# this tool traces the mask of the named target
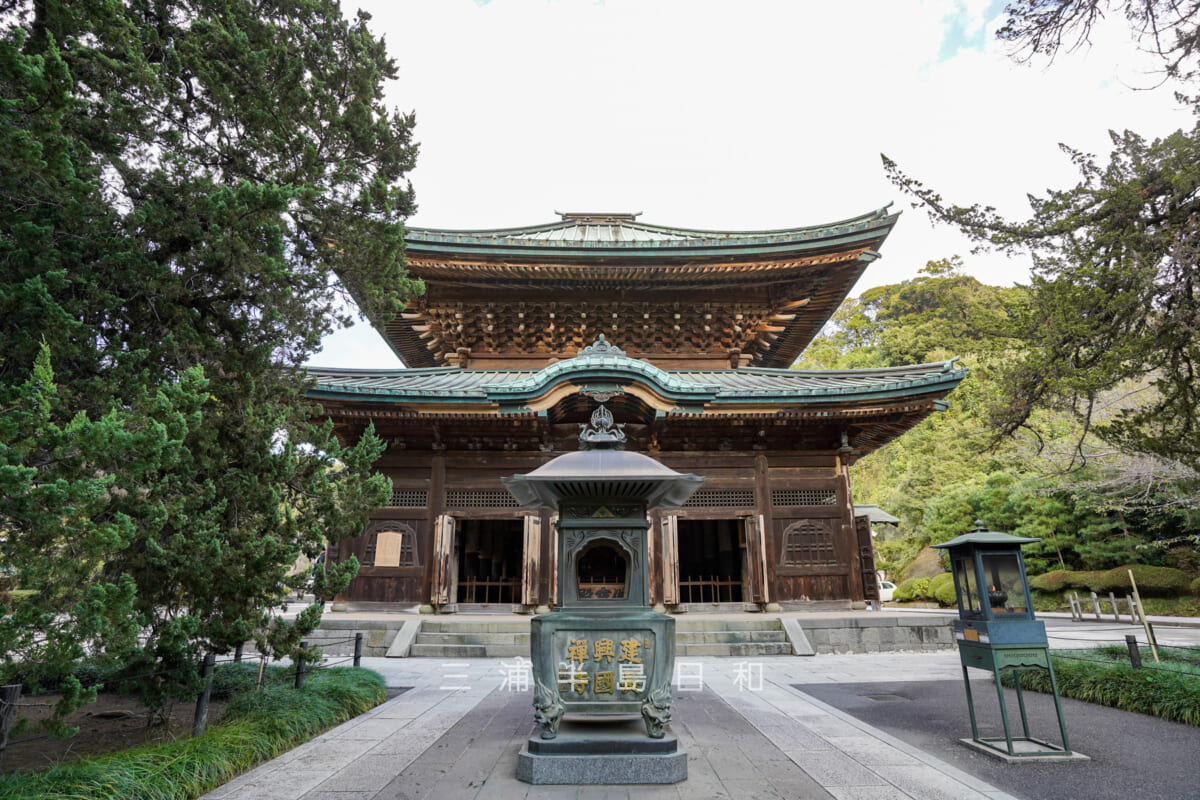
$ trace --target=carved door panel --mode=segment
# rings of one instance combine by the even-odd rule
[[[454,574],[452,559],[455,534],[455,519],[449,515],[440,515],[435,521],[433,577],[431,591],[431,603],[435,605],[445,605],[450,603],[452,585]]]
[[[538,584],[540,569],[540,549],[541,529],[540,518],[536,516],[525,516],[524,521],[524,540],[522,586],[522,605],[536,605],[538,601]]]
[[[678,518],[674,516],[662,516],[661,523],[662,551],[663,555],[662,584],[662,596],[664,605],[677,605],[679,601],[679,589],[678,585],[679,573],[678,542]]]
[[[750,570],[750,602],[759,603],[769,603],[769,594],[767,582],[766,546],[765,541],[764,521],[762,515],[744,517],[746,540],[746,555]]]
[[[869,518],[865,516],[855,517],[855,524],[864,600],[879,600],[879,590]]]

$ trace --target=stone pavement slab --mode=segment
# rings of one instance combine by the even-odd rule
[[[548,798],[759,798],[770,800],[818,798],[953,798],[957,800],[1001,800],[1009,795],[794,688],[792,684],[884,681],[903,673],[907,678],[939,680],[961,676],[957,653],[952,652],[798,657],[780,656],[744,660],[711,657],[689,658],[692,679],[676,687],[672,730],[688,755],[688,780],[672,786],[531,786],[516,780],[517,754],[534,728],[529,685],[521,683],[515,661],[483,658],[444,663],[434,659],[364,659],[364,666],[382,672],[390,687],[408,687],[402,695],[207,794],[211,800],[398,800],[410,798],[498,800]]]

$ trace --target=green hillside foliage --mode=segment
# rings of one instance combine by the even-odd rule
[[[880,567],[896,575],[928,545],[943,542],[968,531],[978,519],[992,529],[1041,540],[1024,548],[1030,573],[1052,572],[1057,575],[1136,564],[1175,567],[1196,575],[1200,520],[1196,476],[1188,468],[1101,440],[1094,432],[1083,432],[1071,413],[1036,408],[1037,435],[1022,429],[1011,435],[999,435],[993,423],[996,404],[1003,402],[1004,364],[1023,352],[1023,345],[1006,334],[1013,316],[1022,314],[1029,295],[1023,287],[989,287],[964,274],[960,258],[932,262],[913,280],[872,289],[845,302],[796,366],[804,368],[845,368],[895,366],[959,358],[969,375],[948,398],[950,410],[934,414],[892,443],[860,459],[851,469],[855,502],[874,503],[901,518],[900,535],[876,544]],[[1125,384],[1122,389],[1098,398],[1097,414],[1119,415],[1153,391],[1142,385]]]

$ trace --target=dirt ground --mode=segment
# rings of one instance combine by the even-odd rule
[[[195,710],[195,702],[176,702],[169,709],[169,720],[166,726],[133,697],[111,693],[101,693],[95,702],[82,708],[68,718],[68,724],[79,727],[79,732],[71,738],[61,739],[47,737],[37,722],[48,717],[58,698],[54,694],[20,699],[17,716],[30,721],[24,730],[10,735],[8,747],[0,757],[0,772],[43,769],[58,763],[145,744],[153,744],[191,736]],[[213,725],[222,719],[225,701],[212,699],[209,706],[208,724]]]

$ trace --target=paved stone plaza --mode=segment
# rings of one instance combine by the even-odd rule
[[[530,691],[522,685],[515,659],[476,659],[454,662],[431,659],[364,659],[364,665],[385,675],[389,687],[409,687],[402,695],[205,795],[211,800],[377,800],[396,798],[561,798],[827,798],[875,800],[974,800],[1008,798],[1007,794],[926,753],[800,692],[792,684],[910,680],[962,680],[957,652],[745,658],[700,657],[680,660],[672,730],[688,754],[688,779],[684,783],[663,787],[529,786],[516,780],[517,753],[534,728]]]

